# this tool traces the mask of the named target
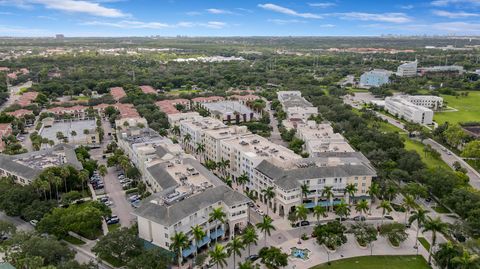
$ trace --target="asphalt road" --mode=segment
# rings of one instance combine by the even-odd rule
[[[11,223],[15,225],[17,229],[17,231],[33,231],[34,229],[34,227],[29,223],[17,217],[13,217],[7,216],[4,212],[0,211],[0,220],[6,221]]]
[[[21,88],[27,87],[31,87],[33,82],[29,81],[28,82],[14,86],[9,86],[8,88],[10,93],[10,97],[9,98],[5,103],[0,106],[0,111],[4,110],[6,108],[14,103],[19,97],[18,92],[19,92]]]
[[[117,215],[120,219],[120,223],[122,227],[130,227],[135,219],[131,213],[133,212],[133,208],[127,200],[123,189],[117,177],[117,173],[115,168],[108,168],[108,174],[104,178],[105,188],[107,195],[113,203],[112,208],[112,214]]]
[[[274,116],[274,111],[271,110],[270,102],[267,102],[267,105],[265,109],[266,109],[269,114],[270,124],[272,128],[270,139],[273,143],[284,146],[287,146],[286,142],[282,140],[278,127],[278,122],[276,118]]]

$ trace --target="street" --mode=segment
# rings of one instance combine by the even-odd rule
[[[286,142],[281,138],[281,136],[280,132],[278,128],[278,122],[276,118],[274,116],[274,111],[271,110],[271,104],[270,102],[266,102],[267,104],[265,110],[269,113],[270,125],[272,128],[270,139],[273,143],[284,146],[288,146]]]
[[[32,86],[32,82],[30,81],[25,82],[25,83],[14,86],[10,86],[8,87],[10,96],[6,102],[0,106],[0,111],[2,111],[6,108],[13,104],[19,99],[20,95],[18,95],[18,94],[22,88],[28,88]]]

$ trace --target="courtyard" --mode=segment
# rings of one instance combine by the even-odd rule
[[[63,140],[59,140],[57,137],[57,133],[60,132],[67,138],[69,143],[80,144],[87,143],[89,136],[95,136],[94,132],[96,128],[96,124],[94,120],[82,120],[78,121],[60,121],[56,122],[50,127],[46,127],[42,128],[39,134],[43,137],[54,141],[56,144],[63,143]],[[86,135],[85,130],[89,130]],[[73,131],[75,135],[72,136]]]

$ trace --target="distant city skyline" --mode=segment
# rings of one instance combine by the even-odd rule
[[[401,35],[480,35],[480,0],[383,1],[321,0],[290,1],[252,0],[239,1],[159,0],[0,0],[0,36],[54,36],[61,33],[67,37],[114,36],[174,36],[178,35],[193,36],[358,36]]]

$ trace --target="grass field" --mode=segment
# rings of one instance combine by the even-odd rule
[[[345,259],[340,260],[332,262],[331,265],[325,264],[319,265],[311,268],[314,269],[324,269],[328,268],[333,269],[426,269],[431,268],[422,256],[365,256],[361,257],[357,257]]]
[[[445,122],[454,123],[474,121],[480,121],[480,92],[469,92],[469,95],[466,97],[458,97],[447,95],[441,95],[449,107],[452,107],[458,110],[457,112],[435,112],[434,119],[437,123],[442,124]]]
[[[423,152],[424,146],[421,142],[409,139],[405,134],[405,140],[404,145],[405,143],[405,149],[409,150],[413,150],[417,152],[420,156],[422,160],[427,166],[429,168],[435,168],[442,167],[447,169],[451,169],[450,168],[443,160],[439,159],[435,159],[429,156],[425,156],[425,153]]]
[[[423,237],[419,237],[418,239],[419,241],[426,250],[429,250],[430,246],[430,243]]]
[[[188,94],[197,93],[201,91],[199,90],[172,90],[167,93],[167,94],[172,95]]]
[[[85,243],[84,241],[75,237],[68,235],[63,239],[66,241],[74,245],[84,245]]]

